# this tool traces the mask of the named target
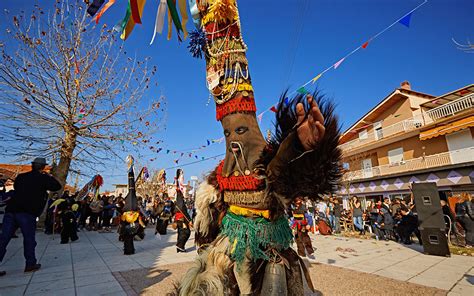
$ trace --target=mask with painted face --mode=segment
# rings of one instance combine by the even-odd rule
[[[250,113],[234,113],[223,118],[221,123],[223,127],[226,143],[226,155],[223,168],[223,176],[227,177],[232,175],[236,176],[243,175],[250,175],[254,173],[258,174],[258,164],[256,163],[266,143],[259,128],[255,115]]]

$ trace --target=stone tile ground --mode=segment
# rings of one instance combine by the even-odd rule
[[[137,254],[130,256],[122,256],[122,246],[116,233],[79,232],[79,241],[64,245],[59,244],[59,236],[52,237],[37,232],[37,256],[43,267],[37,272],[30,274],[23,274],[24,264],[22,238],[13,239],[9,245],[7,255],[0,269],[7,271],[7,276],[0,278],[0,295],[62,295],[134,295],[126,285],[121,285],[118,271],[124,271],[192,261],[196,254],[193,238],[188,243],[188,253],[175,253],[176,231],[170,230],[168,235],[156,238],[153,234],[153,229],[147,229],[145,240],[135,243]],[[437,288],[449,291],[448,295],[474,295],[474,258],[455,255],[449,258],[423,255],[419,246],[408,247],[392,242],[386,242],[329,236],[312,236],[313,244],[317,249],[315,259],[310,261],[378,275],[390,278]]]

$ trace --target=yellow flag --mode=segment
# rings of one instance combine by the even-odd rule
[[[312,79],[312,83],[314,84],[322,75],[322,73],[318,75]]]

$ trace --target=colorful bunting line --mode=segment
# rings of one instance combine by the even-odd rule
[[[423,2],[410,11],[399,18],[388,26],[369,39],[364,43],[360,45],[350,52],[341,58],[335,63],[330,66],[307,82],[288,95],[290,97],[297,93],[301,94],[305,94],[310,93],[304,88],[310,84],[313,84],[323,76],[327,72],[332,69],[336,69],[349,57],[361,49],[366,49],[370,43],[391,28],[397,24],[401,24],[409,28],[412,14],[421,7],[429,1],[425,0]],[[269,111],[276,112],[276,104],[271,106],[256,116],[260,123],[262,121],[263,115]]]

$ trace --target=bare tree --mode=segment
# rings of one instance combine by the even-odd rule
[[[119,151],[151,144],[153,134],[161,127],[164,110],[164,96],[154,98],[144,97],[152,87],[156,66],[149,66],[149,58],[128,57],[115,33],[105,25],[97,27],[88,16],[81,0],[56,1],[52,10],[46,11],[36,5],[30,17],[24,12],[13,17],[6,13],[11,25],[7,30],[6,40],[0,41],[0,145],[3,149],[2,153],[21,161],[39,155],[55,158],[58,163],[53,168],[53,174],[64,184],[72,165],[84,172],[84,166],[95,170],[112,158],[119,156]]]

